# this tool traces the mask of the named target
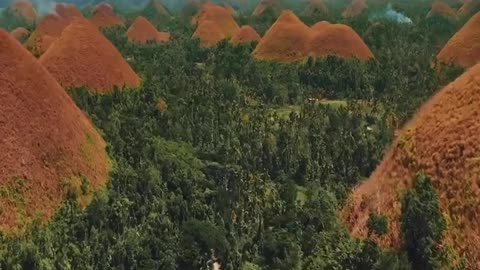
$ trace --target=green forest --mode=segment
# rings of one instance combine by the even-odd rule
[[[213,269],[213,262],[219,262],[224,270],[369,269],[464,269],[449,264],[453,250],[443,250],[437,244],[446,225],[438,205],[438,199],[428,177],[419,172],[415,186],[406,194],[402,203],[402,226],[406,247],[404,251],[382,249],[372,241],[352,238],[337,216],[353,188],[370,176],[394,138],[396,132],[431,95],[463,72],[459,67],[449,67],[438,73],[433,60],[440,47],[463,25],[464,21],[435,17],[424,19],[429,7],[399,7],[414,19],[414,24],[403,24],[383,19],[372,21],[366,16],[347,19],[322,14],[301,19],[309,25],[321,20],[342,21],[352,26],[374,53],[375,58],[365,62],[332,57],[291,64],[255,61],[251,55],[256,44],[234,45],[225,41],[212,48],[201,48],[199,40],[190,38],[194,30],[187,19],[179,16],[159,18],[147,10],[142,13],[159,27],[172,33],[172,42],[140,45],[128,42],[123,26],[103,32],[142,78],[142,86],[137,89],[117,89],[110,95],[95,94],[85,89],[69,89],[69,93],[78,105],[92,120],[107,142],[112,169],[107,187],[97,194],[87,209],[81,209],[76,199],[77,194],[72,193],[48,225],[35,220],[22,235],[0,234],[0,269],[175,269],[184,270]],[[251,24],[262,35],[276,18],[272,14],[257,18],[240,14],[238,22]],[[383,234],[387,228],[382,215],[370,217],[369,228],[372,234]]]

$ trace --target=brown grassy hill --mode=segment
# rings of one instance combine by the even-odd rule
[[[150,5],[150,6],[154,8],[159,15],[169,16],[170,14],[170,13],[166,7],[165,7],[161,1],[162,0],[151,0]]]
[[[446,64],[455,64],[464,67],[469,67],[474,65],[480,61],[480,11],[468,21],[447,43],[437,56],[438,62]]]
[[[0,188],[1,192],[0,201],[0,231],[13,231],[20,229],[38,215],[44,220],[50,219],[61,203],[67,192],[76,192],[81,206],[86,206],[93,197],[93,192],[103,187],[106,181],[109,168],[105,147],[105,143],[90,122],[56,81],[20,43],[0,28],[0,65],[3,69],[0,73],[0,135]],[[82,181],[88,181],[90,190],[82,195],[81,190]]]
[[[30,33],[27,29],[22,27],[18,27],[11,31],[10,34],[16,38],[18,40],[22,42],[27,39]]]
[[[314,25],[312,28],[316,29],[309,44],[309,52],[312,56],[319,57],[323,57],[333,55],[345,58],[357,58],[362,60],[366,60],[374,57],[373,54],[361,38],[353,29],[346,25],[340,24],[329,24],[320,22],[318,25]]]
[[[480,1],[476,0],[464,0],[462,6],[459,8],[458,13],[459,16],[467,16],[474,12],[480,5]]]
[[[35,9],[30,2],[26,1],[19,1],[17,2],[16,2],[11,6],[9,10],[14,14],[24,19],[28,23],[34,23],[36,19],[37,13]]]
[[[80,9],[74,5],[62,3],[60,3],[56,5],[55,10],[58,15],[65,18],[82,17],[83,17],[83,14],[82,14]]]
[[[116,26],[122,26],[123,24],[123,19],[115,13],[114,9],[113,8],[110,4],[106,3],[104,3],[97,5],[94,9],[93,13],[93,17],[90,20],[91,23],[99,28],[108,28]]]
[[[326,21],[322,21],[318,22],[309,28],[313,31],[316,32],[322,30],[323,30],[330,25],[331,25],[330,22]]]
[[[432,7],[428,14],[427,13],[427,18],[429,18],[436,15],[444,16],[450,18],[454,18],[457,16],[457,12],[446,3],[441,1],[435,1],[432,5]]]
[[[223,32],[220,26],[214,22],[209,20],[207,20],[199,24],[195,32],[194,32],[193,36],[199,38],[202,46],[206,47],[210,47],[214,46],[219,42],[227,38],[225,34]]]
[[[54,40],[58,38],[61,34],[64,29],[76,18],[83,18],[82,14],[78,8],[72,5],[66,4],[56,4],[56,10],[57,14],[50,14],[43,17],[40,21],[35,30],[32,34],[27,41],[26,46],[34,55],[39,56],[43,54],[47,50]]]
[[[144,16],[138,16],[127,32],[128,39],[133,42],[141,43],[143,44],[149,42],[147,41],[165,42],[170,40],[170,33],[164,32],[159,32]]]
[[[255,58],[261,60],[273,60],[283,62],[294,62],[303,60],[308,54],[308,45],[311,35],[311,30],[291,11],[288,10],[283,12],[276,21],[265,34],[257,46],[253,53]]]
[[[259,42],[261,39],[260,35],[250,26],[247,25],[243,25],[231,39],[232,43],[237,44],[248,43],[255,42]]]
[[[281,8],[278,0],[261,0],[257,6],[256,7],[252,14],[254,16],[258,16],[262,14],[267,10],[269,9],[273,10],[273,12],[277,14],[278,13],[281,11]]]
[[[206,21],[211,21],[216,24],[221,28],[222,32],[227,38],[231,38],[239,29],[239,26],[233,17],[232,13],[228,9],[223,6],[217,5],[209,2],[205,4],[201,7],[199,11],[192,19],[192,24],[196,25],[200,25],[202,23]]]
[[[114,12],[114,10],[113,6],[109,3],[105,2],[102,2],[96,5],[92,8],[92,13],[94,14],[99,11],[102,10],[111,10],[109,11]]]
[[[428,174],[438,192],[443,212],[448,215],[449,227],[444,242],[457,248],[461,254],[465,254],[470,264],[469,269],[479,269],[480,243],[480,175],[480,110],[480,65],[476,65],[452,83],[440,91],[427,102],[404,128],[381,163],[369,179],[354,190],[353,194],[342,214],[343,219],[354,236],[363,238],[367,236],[367,221],[370,213],[383,214],[388,217],[388,234],[374,240],[385,247],[400,247],[402,243],[399,234],[399,219],[401,208],[400,195],[412,185],[412,178],[420,169]]]
[[[28,39],[26,43],[27,48],[35,55],[38,56],[42,55],[49,47],[51,45],[52,41],[59,37],[64,29],[70,24],[70,20],[64,18],[60,16],[53,14],[49,14],[41,19],[35,30]]]
[[[327,13],[328,11],[327,5],[325,4],[324,0],[308,0],[307,3],[307,4],[302,14],[305,16],[311,16],[317,13]]]
[[[365,0],[353,0],[350,5],[347,6],[347,7],[342,14],[343,17],[347,18],[354,17],[361,14],[368,6]]]
[[[140,83],[140,79],[131,68],[118,51],[99,31],[99,30],[86,20],[77,18],[63,32],[59,39],[57,39],[40,59],[40,63],[52,74],[63,87],[68,88],[85,86],[89,89],[97,92],[106,93],[110,92],[115,86],[120,87],[126,86],[131,87],[137,87]]]

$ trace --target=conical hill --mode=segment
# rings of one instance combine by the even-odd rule
[[[37,217],[47,220],[51,218],[69,191],[76,194],[81,206],[86,206],[93,197],[93,192],[103,187],[106,181],[109,168],[105,148],[106,144],[93,126],[68,95],[48,72],[12,35],[0,29],[0,65],[3,69],[0,73],[0,188],[3,192],[0,198],[0,231],[20,229]],[[85,192],[80,191],[82,184],[89,187]]]
[[[128,39],[133,42],[141,43],[143,44],[149,41],[161,42],[165,42],[170,40],[170,33],[164,32],[159,32],[144,16],[138,16],[130,27],[127,32]]]
[[[289,11],[283,11],[281,15],[265,34],[257,46],[253,53],[255,58],[261,60],[274,60],[282,62],[294,62],[302,60],[308,55],[308,48],[311,35],[311,31],[292,11],[288,10]]]
[[[478,269],[478,259],[480,255],[480,176],[480,90],[480,64],[477,64],[435,95],[421,107],[411,121],[407,123],[380,164],[370,178],[354,190],[349,201],[342,214],[342,218],[353,235],[364,239],[368,234],[368,221],[371,214],[384,215],[388,221],[388,233],[383,236],[372,236],[376,242],[385,247],[402,247],[402,242],[400,230],[401,204],[401,194],[405,194],[406,190],[412,186],[414,176],[421,170],[429,176],[439,196],[442,211],[450,222],[442,243],[456,248],[459,254],[464,254],[471,266],[466,269]]]
[[[105,93],[110,92],[115,87],[137,87],[140,83],[140,79],[124,59],[118,51],[99,31],[99,30],[85,19],[77,19],[65,29],[59,39],[57,39],[40,59],[40,63],[52,74],[63,87],[68,88],[81,87],[83,86],[93,91]]]
[[[480,61],[480,12],[474,16],[451,38],[440,52],[437,57],[438,62],[445,64],[454,64],[463,67],[469,67],[474,65]]]

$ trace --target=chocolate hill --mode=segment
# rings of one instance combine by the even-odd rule
[[[347,7],[342,14],[343,17],[346,18],[354,17],[359,15],[368,7],[366,1],[364,0],[353,0],[350,5],[347,6]]]
[[[316,32],[322,30],[323,30],[330,25],[332,25],[327,21],[322,21],[318,22],[309,28],[313,31]]]
[[[192,19],[192,24],[196,25],[200,25],[202,23],[206,21],[211,21],[216,24],[220,27],[223,33],[227,38],[231,37],[238,31],[239,27],[232,15],[231,11],[223,6],[217,5],[209,2],[205,4],[201,7],[199,11]]]
[[[140,79],[131,68],[118,51],[99,31],[99,30],[86,20],[78,18],[64,30],[62,34],[40,58],[40,62],[64,88],[71,88],[84,86],[95,92],[108,93],[115,87],[137,87],[140,83]]]
[[[307,4],[302,14],[305,16],[311,16],[318,13],[327,13],[328,11],[328,9],[324,1],[322,0],[308,0]]]
[[[19,1],[15,3],[8,10],[17,16],[22,18],[28,23],[34,23],[36,19],[37,13],[35,9],[30,2],[26,1]]]
[[[474,65],[480,61],[480,12],[475,15],[452,37],[447,43],[437,56],[438,62],[445,64],[454,64],[463,67],[469,67]]]
[[[162,0],[151,0],[149,4],[149,8],[153,8],[156,12],[157,14],[165,16],[170,16],[170,12],[168,10],[163,4],[161,1]]]
[[[464,0],[463,3],[463,5],[459,8],[458,13],[459,16],[465,16],[469,15],[475,11],[480,5],[480,1],[476,0]]]
[[[149,41],[161,42],[165,42],[170,40],[170,33],[164,32],[159,32],[147,19],[142,16],[138,16],[127,32],[128,39],[133,42],[135,42],[143,44]]]
[[[58,15],[65,18],[84,17],[80,9],[74,5],[62,3],[60,3],[56,5],[55,10]]]
[[[310,29],[291,11],[287,10],[288,11],[283,11],[281,15],[266,33],[257,46],[253,53],[255,58],[261,60],[274,60],[289,63],[303,60],[308,54],[308,50],[311,33]]]
[[[222,6],[211,3],[206,3],[201,7],[199,11],[192,19],[192,24],[197,25],[197,29],[194,34],[194,36],[199,38],[203,46],[211,47],[223,39],[230,38],[236,34],[239,29],[238,25],[233,17],[231,12],[226,8]]]
[[[38,56],[42,55],[49,47],[51,45],[52,41],[59,37],[64,29],[71,22],[60,16],[54,14],[50,14],[44,17],[43,17],[35,30],[28,39],[26,43],[27,48],[35,55]]]
[[[427,18],[433,17],[433,16],[437,15],[446,17],[451,18],[455,18],[457,15],[456,11],[450,7],[447,3],[440,1],[435,1],[432,5],[432,7],[430,11],[427,15]]]
[[[101,29],[102,28],[108,28],[116,26],[122,26],[123,24],[123,19],[115,13],[114,9],[113,8],[110,4],[106,3],[101,3],[94,8],[93,12],[93,16],[90,20],[91,23],[97,27]]]
[[[86,206],[93,197],[93,192],[102,188],[107,180],[109,167],[105,147],[105,143],[90,122],[56,81],[21,44],[5,31],[0,29],[0,65],[3,69],[0,73],[0,131],[1,137],[0,146],[0,188],[5,192],[0,198],[0,231],[9,231],[22,228],[39,214],[45,220],[51,218],[68,192],[79,191],[83,181],[88,181],[90,189],[87,194],[77,192],[78,198],[82,206]]]
[[[17,27],[19,28],[16,28],[10,32],[11,35],[21,42],[25,41],[28,37],[30,33],[27,29],[22,27]]]
[[[315,30],[309,45],[309,52],[311,56],[318,57],[323,57],[331,55],[346,58],[357,58],[362,60],[366,60],[374,57],[373,54],[361,38],[353,29],[346,25],[340,24],[332,24],[321,22],[311,28]]]
[[[195,37],[199,38],[202,46],[206,47],[210,47],[214,46],[219,42],[227,38],[223,32],[219,25],[218,25],[212,21],[207,20],[199,24],[196,30],[193,35]]]
[[[442,209],[450,221],[444,242],[458,248],[458,252],[465,255],[470,264],[469,269],[479,269],[480,243],[480,186],[480,135],[480,65],[476,65],[430,99],[403,129],[384,159],[369,179],[354,190],[349,202],[343,211],[342,217],[354,237],[367,238],[367,221],[371,213],[385,215],[389,220],[387,236],[375,237],[375,241],[385,247],[400,247],[402,243],[399,233],[400,227],[401,202],[398,195],[412,186],[412,179],[417,172],[422,170],[430,176],[433,184],[438,192]]]
[[[254,16],[258,16],[262,14],[266,11],[270,9],[271,10],[276,14],[280,13],[281,9],[280,5],[278,0],[261,0],[257,6],[256,7],[252,14]]]
[[[250,26],[246,25],[243,25],[231,39],[232,43],[237,44],[249,43],[254,42],[259,42],[261,39],[260,35]]]
[[[78,8],[72,5],[64,4],[58,4],[56,7],[57,14],[49,14],[42,18],[37,27],[27,41],[26,46],[34,55],[39,56],[43,54],[47,50],[54,40],[56,40],[61,34],[64,29],[76,18],[83,18],[82,14]]]

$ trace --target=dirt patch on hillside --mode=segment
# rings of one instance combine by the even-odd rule
[[[237,44],[250,43],[255,42],[259,42],[261,39],[260,35],[250,26],[246,25],[243,25],[231,39],[232,43]]]
[[[73,179],[78,179],[89,189],[82,193],[76,194],[79,199],[87,193],[92,194],[106,184],[109,167],[105,148],[106,144],[89,121],[55,80],[22,45],[6,32],[0,29],[0,65],[3,69],[0,73],[0,134],[2,134],[0,141],[0,218],[0,231],[15,231],[22,228],[34,218],[38,217],[45,221],[52,217],[66,195],[65,188]],[[86,198],[81,206],[85,206],[90,202]]]
[[[321,22],[311,27],[315,30],[309,45],[309,52],[311,56],[318,57],[323,57],[333,55],[344,58],[357,58],[363,60],[373,58],[373,54],[361,38],[353,29],[346,25],[340,24],[332,24]]]
[[[283,12],[274,24],[269,29],[261,40],[253,53],[255,58],[261,60],[274,60],[282,62],[295,62],[303,60],[308,54],[308,46],[311,36],[311,29],[303,23],[292,11],[288,10]]]
[[[134,42],[144,44],[150,41],[161,42],[165,42],[170,40],[170,33],[164,32],[159,32],[147,19],[142,16],[138,16],[127,32],[128,40]]]
[[[71,88],[84,86],[91,90],[98,92],[105,93],[112,91],[115,86],[120,87],[137,87],[140,83],[140,79],[131,68],[118,51],[99,31],[99,30],[86,20],[78,18],[65,29],[60,37],[51,46],[48,50],[40,59],[41,64],[52,74],[63,87],[67,88]]]
[[[350,199],[342,213],[342,218],[353,235],[360,238],[366,238],[368,234],[367,221],[371,213],[385,215],[388,219],[388,234],[382,237],[373,237],[381,246],[398,248],[402,246],[400,230],[401,198],[405,191],[412,186],[412,179],[417,172],[422,170],[430,176],[435,187],[438,191],[442,209],[449,219],[449,227],[444,242],[456,248],[461,254],[465,254],[470,264],[468,269],[480,269],[479,257],[480,253],[480,179],[480,114],[480,65],[476,65],[452,83],[433,96],[404,127],[383,160],[369,179],[354,190]]]
[[[474,16],[451,38],[440,52],[437,57],[438,62],[445,64],[453,64],[465,67],[469,67],[474,65],[480,61],[480,12]]]

